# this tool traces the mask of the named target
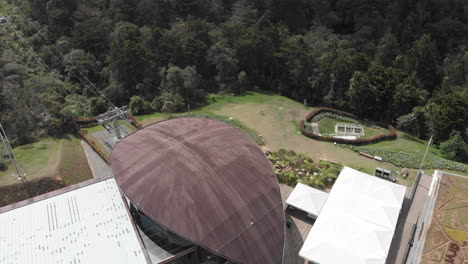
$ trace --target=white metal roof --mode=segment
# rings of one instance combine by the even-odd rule
[[[316,217],[318,216],[326,200],[327,200],[328,194],[324,192],[308,186],[301,183],[298,183],[286,201],[286,205],[287,204],[294,207],[306,212],[310,215]]]
[[[132,263],[147,263],[144,253],[118,188],[114,179],[109,179],[62,194],[0,214],[0,264],[45,263],[49,264],[62,263],[66,264],[109,263],[117,264]]]
[[[328,196],[320,214],[303,245],[299,253],[301,257],[314,263],[327,264],[343,263],[354,264],[381,264],[385,263],[405,194],[406,187],[392,183],[364,173],[345,167],[340,174]]]

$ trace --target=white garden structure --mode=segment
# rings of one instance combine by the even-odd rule
[[[363,125],[354,124],[338,123],[335,126],[335,134],[341,136],[341,135],[350,136],[364,136],[365,134]]]

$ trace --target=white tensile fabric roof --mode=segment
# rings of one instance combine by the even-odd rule
[[[308,186],[301,183],[298,183],[286,201],[286,205],[287,204],[301,210],[306,212],[310,215],[316,217],[318,216],[326,200],[327,200],[328,194],[324,192]]]
[[[385,264],[389,248],[391,243],[406,190],[406,187],[345,167],[340,174],[328,196],[319,216],[312,228],[299,253],[301,257],[314,263],[327,264],[345,263],[350,264]]]
[[[147,263],[145,255],[117,185],[114,179],[108,179],[30,204],[0,214],[0,263],[10,264],[25,264],[34,263],[39,264],[62,263],[66,264],[105,263],[121,264],[130,263],[140,264]]]

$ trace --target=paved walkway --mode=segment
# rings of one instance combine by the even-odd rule
[[[94,178],[108,179],[113,177],[112,171],[109,165],[94,151],[88,143],[81,139],[81,143],[87,159]]]
[[[110,134],[107,130],[102,130],[91,134],[91,136],[95,138],[105,149],[105,151],[106,151],[110,154],[112,150],[116,143],[115,140],[115,134],[112,129]],[[120,126],[120,130],[123,137],[124,137],[131,133],[130,129],[125,126]]]
[[[427,198],[432,179],[432,176],[422,174],[421,178],[408,214],[406,217],[400,216],[390,248],[386,263],[389,264],[402,264],[405,258],[407,253],[409,240],[411,239],[414,227],[417,222],[419,216],[423,211],[425,202]]]
[[[312,227],[314,220],[307,217],[307,214],[298,210],[293,210],[286,208],[285,202],[294,188],[280,183],[280,188],[283,202],[283,206],[285,210],[286,221],[291,221],[291,228],[286,228],[285,239],[285,246],[284,259],[283,264],[304,264],[308,262],[301,258],[298,254],[303,245],[304,241],[306,238]]]
[[[318,123],[311,123],[311,126],[314,133],[319,134],[320,134],[319,127]]]

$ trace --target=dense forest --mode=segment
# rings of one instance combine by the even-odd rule
[[[418,137],[426,139],[431,135],[448,158],[467,162],[468,158],[468,1],[462,0],[225,0],[9,0],[8,23],[2,25],[0,71],[2,121],[18,145],[27,141],[30,135],[45,133],[56,135],[68,129],[72,118],[97,115],[112,106],[109,101],[118,106],[129,105],[133,114],[185,111],[216,99],[217,94],[239,94],[251,90],[271,91],[313,106],[327,106],[351,112],[373,121],[391,123]]]

